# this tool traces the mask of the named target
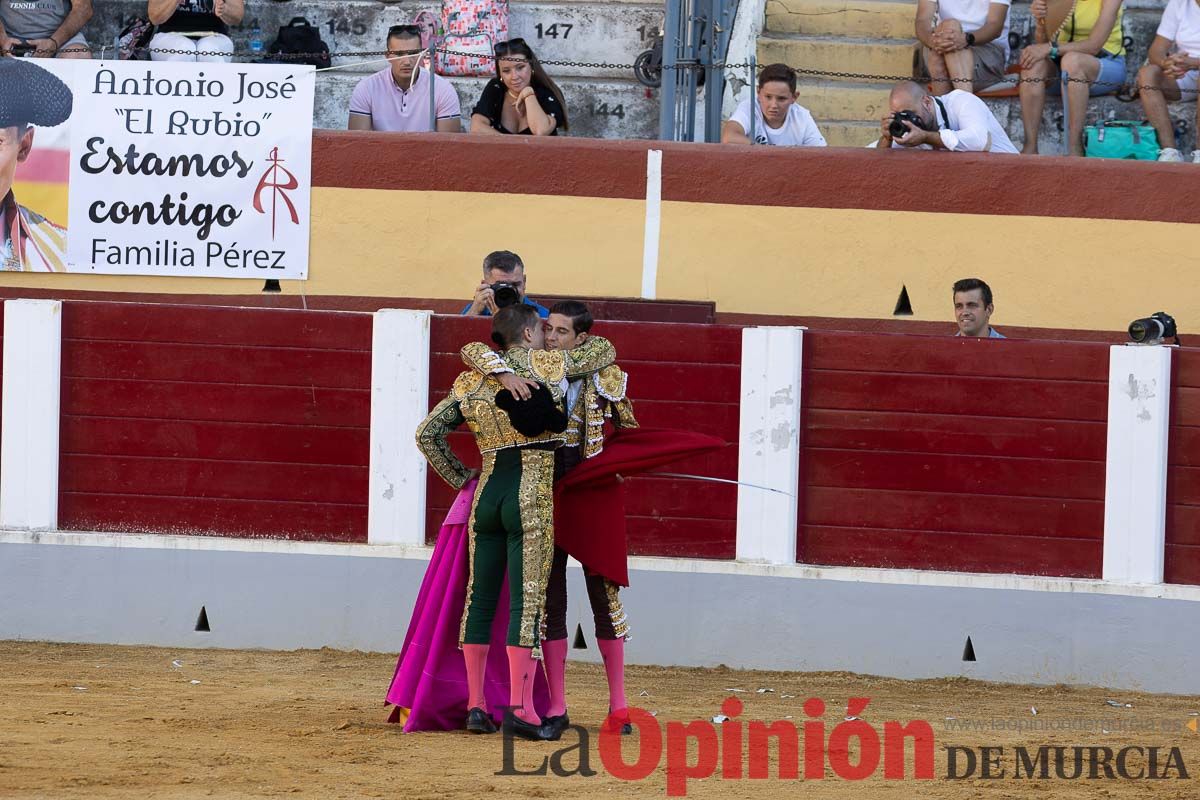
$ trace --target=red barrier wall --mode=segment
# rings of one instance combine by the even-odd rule
[[[1106,435],[1108,346],[1099,344],[812,332],[805,336],[799,559],[805,563],[1097,577],[1101,573]]]
[[[741,330],[732,326],[606,322],[598,323],[593,332],[610,338],[617,348],[618,362],[628,373],[636,417],[645,426],[691,429],[719,436],[732,443],[728,448],[708,456],[668,465],[663,471],[737,479],[738,409],[740,386]],[[735,557],[736,488],[732,485],[652,477],[630,479],[626,494],[630,551],[636,554],[724,558]],[[455,376],[464,369],[457,351],[468,341],[487,341],[491,326],[485,320],[436,315],[432,326],[431,405],[444,397]],[[427,538],[432,541],[453,497],[452,491],[431,472],[429,486]],[[479,460],[468,433],[455,434],[454,447],[466,463],[476,467]]]
[[[1172,404],[1172,422],[1169,430],[1168,453],[1168,487],[1166,517],[1165,581],[1169,583],[1200,584],[1200,358],[1188,349],[1180,348],[1174,352],[1174,372]]]
[[[59,522],[63,529],[141,531],[366,542],[368,477],[371,317],[365,314],[108,303],[66,302],[63,315],[63,379]]]

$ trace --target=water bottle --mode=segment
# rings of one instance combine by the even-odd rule
[[[264,49],[264,45],[261,28],[257,24],[251,29],[250,48],[252,54],[257,57],[262,56]]]

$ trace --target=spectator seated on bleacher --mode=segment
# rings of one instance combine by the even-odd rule
[[[1115,93],[1126,82],[1122,0],[1078,0],[1057,35],[1044,24],[1048,11],[1048,0],[1033,0],[1031,14],[1037,22],[1036,43],[1023,48],[1020,60],[1022,70],[1019,94],[1025,135],[1023,154],[1037,154],[1038,138],[1046,94],[1064,95],[1068,147],[1070,155],[1084,156],[1083,137],[1088,97]]]
[[[522,38],[515,38],[494,45],[496,76],[487,83],[472,112],[470,132],[474,134],[516,134],[540,136],[556,136],[559,130],[569,130],[564,98],[560,89],[546,73],[532,50]]]
[[[980,91],[1004,79],[1009,52],[1008,40],[1010,0],[919,0],[916,17],[915,34],[921,45],[919,52],[921,64],[918,71],[930,75],[933,95],[943,95],[954,89]]]
[[[777,63],[764,68],[758,78],[756,95],[741,101],[730,118],[722,126],[721,143],[751,144],[750,131],[754,132],[754,144],[781,146],[806,146],[825,147],[826,143],[809,111],[797,103],[797,79],[795,71],[786,65]],[[755,115],[751,124],[751,113]]]
[[[389,66],[359,81],[350,100],[348,129],[402,132],[431,132],[435,130],[430,107],[431,82],[435,97],[436,132],[462,133],[460,101],[457,92],[449,81],[444,79],[431,79],[432,71],[421,67],[422,50],[420,29],[414,25],[396,25],[389,29],[386,44],[390,62]]]
[[[81,31],[93,14],[93,0],[0,0],[0,55],[23,55],[30,50],[35,57],[91,58],[90,48]]]
[[[151,59],[155,61],[200,62],[231,62],[234,49],[233,43],[228,34],[229,26],[240,23],[244,14],[244,0],[148,0],[147,16],[158,28],[150,43]]]
[[[1146,116],[1156,131],[1160,146],[1159,161],[1174,162],[1182,161],[1168,109],[1168,103],[1178,101],[1197,103],[1200,78],[1200,8],[1195,0],[1169,0],[1148,55],[1148,63],[1139,70],[1137,83],[1141,88],[1140,97]],[[1200,163],[1200,148],[1192,152],[1192,163]],[[1195,124],[1200,128],[1200,104],[1198,104]]]

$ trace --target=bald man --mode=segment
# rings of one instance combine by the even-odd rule
[[[882,118],[882,136],[876,145],[880,148],[909,148],[1002,153],[1019,153],[1005,131],[981,99],[968,92],[956,89],[940,97],[932,97],[924,87],[910,81],[904,81],[893,86],[889,99],[890,114]],[[902,136],[894,138],[890,130],[891,123],[898,118],[908,131]]]
[[[73,99],[69,88],[52,73],[23,59],[0,57],[0,269],[8,271],[63,271],[65,262],[66,230],[47,220],[39,214],[18,204],[14,195],[13,186],[17,164],[27,160],[33,148],[35,126],[51,127],[65,122],[71,114]]]

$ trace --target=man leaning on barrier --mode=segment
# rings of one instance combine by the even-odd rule
[[[990,326],[990,319],[994,311],[992,290],[986,282],[977,278],[966,278],[958,281],[951,287],[956,321],[958,328],[956,335],[961,337],[994,338],[1002,339],[1006,337]]]
[[[981,99],[968,92],[956,89],[941,97],[932,97],[924,87],[908,80],[894,85],[889,98],[890,114],[882,118],[882,135],[875,146],[882,148],[912,148],[960,151],[1018,153],[1005,131]]]
[[[473,300],[464,307],[460,314],[474,316],[491,316],[505,306],[516,304],[528,305],[534,308],[543,320],[549,316],[549,310],[526,295],[526,277],[524,265],[520,257],[511,251],[494,251],[486,256],[482,266],[483,278],[476,288]]]

